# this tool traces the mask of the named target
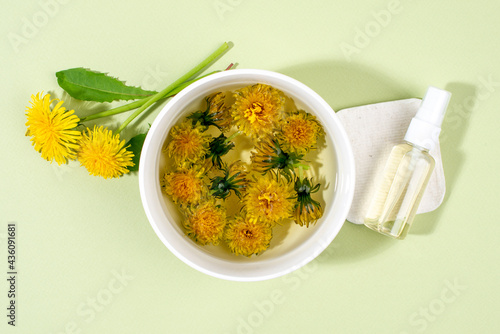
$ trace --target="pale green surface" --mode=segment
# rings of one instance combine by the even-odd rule
[[[3,2],[0,24],[2,109],[0,199],[1,278],[5,276],[5,231],[9,220],[19,223],[19,271],[18,328],[8,328],[3,310],[0,327],[2,333],[451,333],[500,333],[499,272],[499,160],[500,46],[498,42],[500,5],[497,0],[455,1],[400,1],[399,11],[349,62],[339,46],[343,43],[354,45],[357,29],[370,28],[374,20],[372,13],[389,8],[390,1],[242,1],[238,0],[182,1],[66,1],[39,31],[15,51],[8,38],[9,34],[22,35],[23,19],[30,21],[42,11],[38,1]],[[346,223],[326,252],[306,267],[283,278],[257,283],[237,283],[212,278],[190,268],[169,252],[151,229],[141,206],[136,173],[113,181],[92,177],[75,162],[60,168],[41,159],[25,135],[24,109],[31,94],[43,90],[61,94],[53,74],[60,69],[82,66],[110,73],[147,89],[161,89],[218,47],[224,41],[233,41],[234,47],[214,66],[221,69],[231,62],[238,62],[238,68],[258,68],[279,71],[306,83],[324,97],[334,109],[423,95],[429,84],[448,89],[454,94],[441,138],[447,186],[446,202],[435,212],[417,217],[412,231],[404,241],[395,241],[364,228]],[[92,320],[89,314],[88,298],[105,297],[109,282],[113,283],[113,270],[122,271],[133,277]],[[0,309],[7,307],[5,279],[1,279]],[[157,108],[139,121],[144,129],[162,108]],[[464,288],[453,294],[446,285],[456,281]],[[214,6],[225,3],[230,9],[219,16]],[[148,72],[157,69],[160,79],[151,81]],[[115,127],[122,118],[115,118],[109,124]],[[483,81],[494,81],[494,86],[484,87]],[[122,134],[128,137],[133,131],[127,128]],[[241,318],[251,327],[242,328]]]

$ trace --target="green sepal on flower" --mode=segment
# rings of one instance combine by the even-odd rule
[[[294,188],[297,194],[297,201],[294,208],[294,218],[295,222],[301,226],[309,227],[310,224],[314,224],[318,219],[322,217],[323,213],[323,209],[320,203],[311,198],[311,194],[317,192],[320,187],[319,183],[314,185],[313,181],[307,178],[301,179],[296,177]]]
[[[217,92],[205,98],[207,106],[205,111],[198,111],[194,112],[186,118],[193,120],[193,124],[198,123],[205,127],[214,126],[222,132],[226,132],[231,126],[232,122],[232,118],[228,108],[225,103],[225,94],[221,92]]]
[[[223,176],[217,176],[211,179],[211,185],[210,189],[213,196],[217,198],[226,199],[229,195],[232,190],[240,199],[242,195],[241,193],[245,188],[248,182],[247,179],[247,173],[246,168],[242,162],[236,161],[228,167],[228,166],[221,167],[224,174]]]
[[[251,155],[251,159],[253,166],[256,171],[264,174],[273,169],[278,169],[281,175],[282,175],[290,182],[294,174],[294,170],[301,162],[304,155],[294,152],[290,153],[284,152],[279,143],[275,138],[265,137],[256,144],[256,151],[253,151]]]
[[[217,137],[213,138],[209,144],[209,151],[205,157],[207,159],[211,159],[213,166],[218,167],[216,168],[222,169],[222,157],[225,155],[235,146],[233,142],[228,142],[226,136],[222,133]]]

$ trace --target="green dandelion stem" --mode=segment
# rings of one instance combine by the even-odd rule
[[[304,170],[309,170],[310,166],[306,164],[301,163],[297,163],[293,165],[296,168],[302,168]]]
[[[224,143],[225,144],[227,144],[231,142],[232,140],[233,139],[242,133],[242,132],[238,130],[239,131],[237,131],[226,139]]]
[[[214,52],[204,60],[184,75],[168,86],[163,90],[152,96],[148,101],[140,107],[122,123],[115,133],[117,134],[121,132],[128,124],[150,106],[165,96],[166,96],[175,90],[176,88],[199,72],[210,64],[229,48],[229,44],[224,43]]]
[[[304,176],[302,175],[304,174],[303,171],[303,166],[299,166],[298,168],[299,174],[299,180],[303,180]]]
[[[104,111],[96,113],[80,119],[80,122],[83,122],[101,118],[110,116],[118,114],[135,109],[144,105],[152,97],[150,96],[124,105]],[[180,85],[170,92],[165,96],[161,97],[161,99],[171,97],[175,95],[183,89],[193,83],[200,79],[215,73],[220,72],[219,70],[211,72],[210,73],[194,79],[187,81]]]
[[[309,170],[310,166],[306,164],[301,163],[297,163],[293,165],[296,168],[298,168],[299,178],[301,180],[303,180],[305,178],[304,175],[304,170]]]
[[[80,121],[83,122],[92,120],[117,114],[125,112],[130,110],[135,109],[141,106],[145,103],[150,99],[150,97],[146,97],[148,98],[141,99],[125,105],[104,111],[93,114],[86,117],[81,118]]]

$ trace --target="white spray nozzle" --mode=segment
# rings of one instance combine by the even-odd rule
[[[433,148],[437,143],[443,119],[452,93],[432,86],[429,87],[417,113],[412,120],[405,136],[404,140],[429,150]]]
[[[430,86],[432,87],[429,87],[418,111],[415,117],[423,121],[434,125],[440,128],[451,96],[450,92]]]

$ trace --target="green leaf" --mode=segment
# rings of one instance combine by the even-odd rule
[[[134,156],[132,159],[134,166],[128,167],[129,171],[138,171],[141,152],[147,133],[143,133],[145,134],[140,134],[135,136],[129,140],[125,147],[127,147],[127,150],[133,152]]]
[[[118,100],[133,100],[147,97],[158,93],[154,91],[146,91],[139,87],[128,86],[123,82],[106,74],[83,68],[74,68],[57,72],[56,75],[59,86],[65,90],[68,94],[74,98],[81,100],[101,102],[110,102]]]

